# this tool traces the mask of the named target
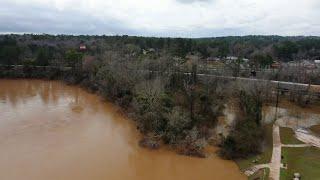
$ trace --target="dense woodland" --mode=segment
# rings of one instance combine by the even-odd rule
[[[174,38],[163,38],[120,36],[79,36],[59,35],[55,36],[51,35],[0,35],[0,64],[20,64],[28,61],[40,65],[53,64],[65,57],[65,54],[68,49],[77,49],[80,43],[85,43],[88,48],[88,53],[92,55],[100,55],[109,50],[122,50],[129,55],[138,55],[142,54],[143,50],[154,49],[157,54],[166,53],[174,56],[183,58],[188,54],[198,54],[201,58],[212,57],[223,57],[230,56],[245,57],[251,59],[262,65],[266,64],[271,60],[281,61],[285,62],[295,60],[308,59],[312,60],[316,59],[320,59],[320,37],[291,37],[269,36],[255,36],[233,37],[205,38],[194,39]]]
[[[264,125],[262,121],[262,106],[275,100],[275,94],[271,92],[268,84],[239,84],[211,78],[201,78],[197,77],[198,65],[197,61],[186,62],[185,57],[189,54],[197,54],[202,58],[213,56],[218,57],[223,57],[232,55],[250,58],[255,60],[262,64],[269,60],[289,61],[302,58],[309,59],[320,59],[320,38],[314,37],[249,36],[193,39],[171,38],[152,38],[121,36],[71,36],[61,35],[57,36],[45,35],[1,35],[0,40],[0,64],[7,65],[26,65],[19,74],[16,69],[0,72],[0,77],[28,77],[62,79],[69,83],[78,84],[121,106],[128,115],[137,122],[137,127],[146,137],[139,142],[142,147],[157,148],[162,144],[167,144],[182,154],[203,157],[203,149],[210,141],[211,137],[215,135],[214,128],[227,103],[232,102],[239,110],[233,129],[226,137],[221,136],[215,143],[221,144],[222,149],[220,153],[223,157],[231,159],[240,158],[245,158],[250,155],[259,153],[262,148]],[[36,69],[32,69],[32,65],[43,66],[69,66],[71,70],[62,73],[56,70],[48,69],[40,72]],[[84,52],[79,50],[79,44],[85,44],[87,48]],[[293,97],[293,101],[299,100],[305,102],[304,97]],[[190,74],[179,73],[186,69]]]

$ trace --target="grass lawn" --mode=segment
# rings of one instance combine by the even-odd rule
[[[236,162],[241,171],[243,171],[250,167],[258,164],[262,164],[269,163],[271,159],[272,153],[272,124],[265,126],[265,135],[266,139],[264,151],[260,154],[255,156],[250,157],[246,159],[240,159],[236,160]],[[257,163],[253,163],[254,160],[258,159],[259,159]]]
[[[292,174],[290,179],[290,176],[287,178],[287,170],[286,169],[282,169],[281,167],[280,172],[280,180],[284,180],[288,179],[289,177],[290,180],[294,179],[292,178]]]
[[[281,172],[281,180],[291,180],[293,176],[294,173],[297,172],[301,174],[302,179],[312,180],[315,179],[320,179],[320,149],[313,147],[304,147],[302,148],[282,148],[282,154],[285,158],[281,161],[288,164],[287,165],[288,169],[282,169]]]
[[[295,134],[293,130],[291,128],[281,127],[280,130],[280,136],[282,144],[304,144],[304,143],[300,141],[294,136]]]
[[[320,136],[320,125],[317,125],[310,127],[310,130],[316,134]]]

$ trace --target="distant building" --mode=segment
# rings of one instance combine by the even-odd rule
[[[320,60],[314,60],[315,65],[316,64],[320,64]]]
[[[271,66],[272,69],[277,69],[281,68],[281,63],[275,61],[275,62],[272,63]]]
[[[205,60],[210,61],[219,61],[222,60],[218,57],[209,57]]]
[[[311,61],[312,62],[308,61],[303,61],[303,67],[307,69],[316,69],[316,64],[315,63]]]
[[[302,60],[298,61],[291,61],[287,63],[286,62],[286,66],[291,67],[298,68],[311,69],[309,70],[316,69],[316,63],[314,61],[306,60]]]
[[[249,62],[249,59],[245,58],[242,59],[242,60],[247,63]]]
[[[148,51],[153,53],[157,51],[153,48],[149,48]]]
[[[229,60],[237,60],[238,58],[239,57],[231,56],[227,56],[226,59]]]
[[[144,49],[143,48],[142,53],[145,55],[154,53],[157,51],[153,48],[150,48],[146,50]]]
[[[148,52],[146,51],[148,50],[143,49],[142,52],[145,56]]]
[[[190,54],[186,56],[186,59],[189,60],[196,61],[200,59],[200,56],[196,55],[190,55]]]
[[[85,51],[87,48],[85,44],[80,44],[79,48],[81,51]]]

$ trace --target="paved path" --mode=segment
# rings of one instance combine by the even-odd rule
[[[269,178],[272,180],[280,180],[280,170],[282,166],[281,161],[281,148],[284,147],[293,147],[291,148],[307,147],[314,146],[320,148],[320,137],[317,136],[312,133],[308,130],[304,129],[297,129],[295,132],[297,139],[307,144],[283,144],[281,143],[280,134],[280,129],[276,122],[273,126],[273,130],[272,134],[273,138],[273,150],[271,160],[272,161],[268,164],[262,164],[254,166],[246,170],[245,173],[247,176],[251,176],[259,170],[265,168],[269,168],[270,170]]]
[[[269,176],[271,180],[279,180],[280,178],[281,159],[281,146],[280,133],[280,129],[278,125],[274,124],[273,127],[273,149],[271,161],[270,166],[270,174]]]
[[[252,175],[261,169],[268,168],[269,168],[269,164],[261,164],[251,167],[244,172],[245,175],[250,176]]]
[[[307,144],[309,144],[316,147],[320,148],[320,137],[317,136],[313,134],[308,130],[301,129],[297,129],[295,132],[297,139]]]
[[[282,144],[282,147],[294,147],[292,148],[297,147],[309,147],[313,145],[307,144]]]

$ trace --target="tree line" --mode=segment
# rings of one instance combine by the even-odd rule
[[[132,53],[140,54],[145,50],[153,49],[156,53],[165,52],[173,56],[185,58],[187,54],[196,54],[203,58],[212,57],[222,57],[231,56],[244,57],[252,59],[257,63],[264,67],[274,60],[286,62],[294,60],[307,59],[320,59],[320,37],[291,37],[269,36],[254,36],[232,37],[206,38],[191,39],[185,38],[164,38],[146,37],[124,36],[94,36],[48,35],[47,34],[39,35],[25,34],[27,35],[0,35],[0,64],[17,64],[28,63],[40,65],[54,64],[57,59],[63,59],[65,56],[66,49],[77,49],[80,43],[86,44],[88,49],[88,53],[92,55],[100,54],[106,50],[119,49],[125,48]]]

